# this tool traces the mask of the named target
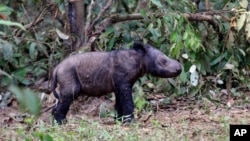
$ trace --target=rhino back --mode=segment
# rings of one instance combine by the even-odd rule
[[[72,81],[77,81],[81,86],[81,93],[84,95],[95,96],[99,96],[114,92],[117,85],[121,85],[125,83],[129,83],[132,85],[143,73],[143,69],[142,56],[133,50],[121,50],[119,51],[114,51],[106,53],[104,52],[90,52],[76,55],[69,57],[62,62],[57,66],[58,70],[58,76],[60,77],[58,83],[64,87],[72,88]]]
[[[95,96],[99,96],[104,95],[113,91],[111,75],[112,65],[112,61],[110,57],[109,56],[110,53],[98,52],[92,52],[88,53],[85,53],[76,58],[79,59],[79,63],[77,63],[76,67],[76,71],[78,79],[81,84],[82,92],[84,95]]]
[[[125,83],[129,83],[132,85],[142,74],[143,76],[143,71],[142,56],[133,50],[120,50],[118,51],[113,51],[108,53],[98,52],[85,54],[81,59],[80,64],[78,64],[77,71],[78,77],[81,83],[83,93],[87,95],[94,96],[99,96],[114,92],[117,85],[121,85]]]

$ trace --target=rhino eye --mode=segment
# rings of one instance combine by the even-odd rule
[[[161,64],[165,66],[166,64],[167,66],[167,60],[163,59],[160,61]]]
[[[162,66],[166,66],[167,64],[168,63],[166,59],[161,59],[160,61],[159,59],[159,64]]]
[[[157,64],[163,67],[164,67],[168,64],[168,60],[163,56],[158,56],[157,59]]]

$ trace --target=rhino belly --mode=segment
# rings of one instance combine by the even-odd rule
[[[102,96],[110,93],[113,92],[112,86],[111,85],[107,85],[107,82],[106,84],[102,84],[106,86],[94,85],[89,85],[87,84],[82,87],[82,91],[83,95],[94,96]]]

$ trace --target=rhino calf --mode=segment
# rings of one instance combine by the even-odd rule
[[[132,97],[132,88],[137,79],[146,74],[150,74],[157,77],[167,78],[178,76],[181,72],[182,68],[180,63],[175,60],[169,58],[160,51],[149,45],[145,45],[139,42],[135,42],[132,49],[124,50],[119,50],[108,52],[88,52],[71,56],[62,61],[54,70],[52,80],[52,90],[54,95],[58,100],[57,105],[53,108],[52,113],[56,121],[60,124],[66,119],[66,115],[73,100],[77,98],[81,94],[91,96],[102,96],[114,92],[116,99],[115,107],[118,119],[122,117],[126,123],[130,121],[134,118],[133,112],[134,110],[134,105]],[[59,85],[59,95],[55,89]]]

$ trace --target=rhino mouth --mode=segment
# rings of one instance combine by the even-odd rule
[[[168,78],[175,77],[181,74],[179,73],[181,72],[171,72],[173,73],[168,73],[167,76]]]
[[[179,75],[182,71],[182,70],[181,66],[180,69],[178,69],[173,73]]]
[[[181,74],[182,70],[182,68],[180,66],[179,68],[174,70],[173,72],[173,70],[168,72],[166,75],[168,76],[166,77],[175,77]]]

